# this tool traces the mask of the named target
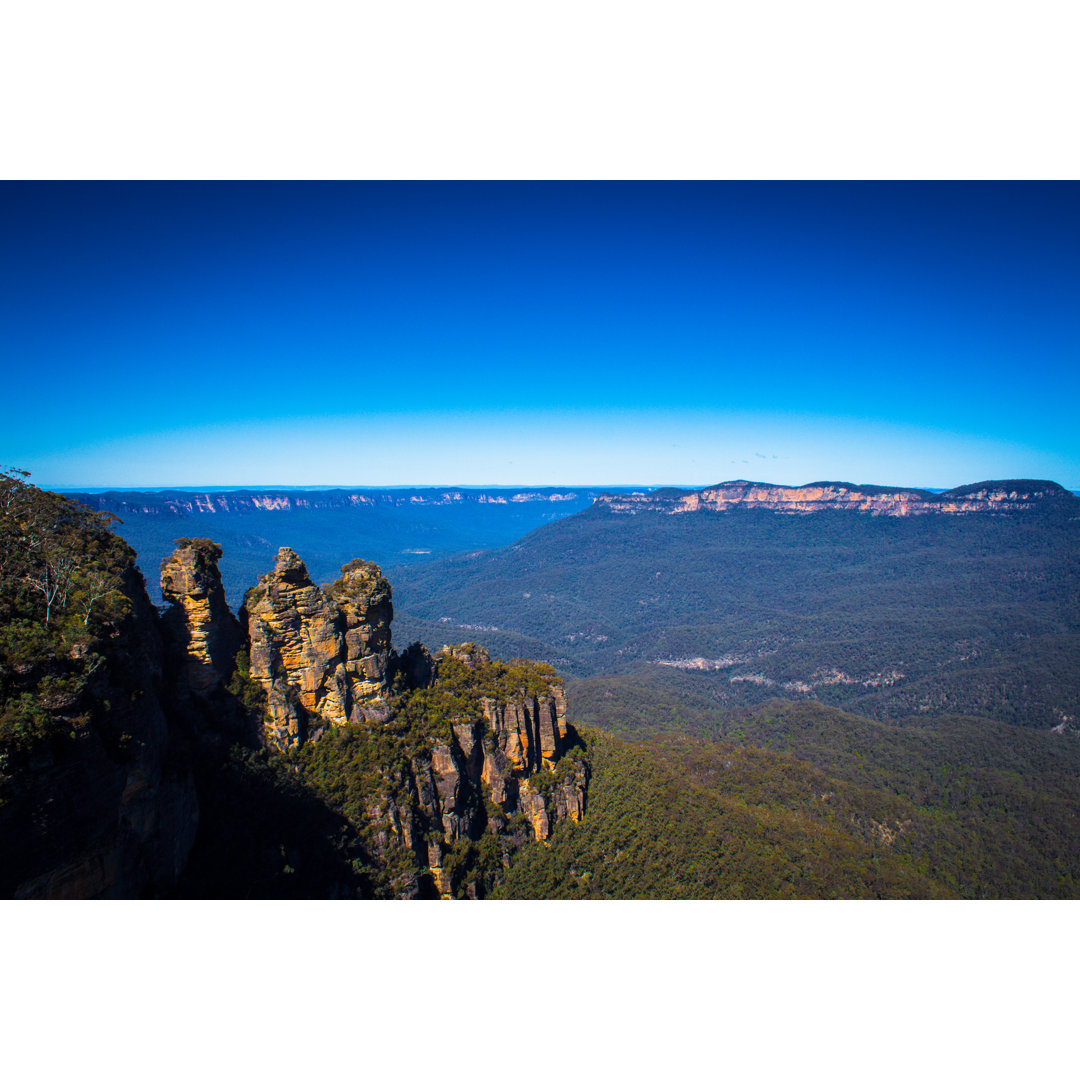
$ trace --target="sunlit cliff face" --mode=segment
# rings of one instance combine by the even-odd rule
[[[803,514],[829,509],[854,510],[871,514],[897,517],[935,513],[963,513],[1000,510],[1013,511],[1028,510],[1054,492],[1047,490],[1020,490],[989,484],[974,490],[964,489],[963,494],[948,492],[940,494],[912,489],[878,489],[869,491],[838,483],[814,484],[796,488],[741,481],[735,481],[692,492],[618,495],[602,495],[596,500],[618,514],[651,511],[673,514],[706,510],[723,511],[738,507],[758,507],[789,514]]]
[[[358,720],[386,718],[389,698],[388,664],[392,610],[390,586],[375,565],[358,560],[343,569],[343,577],[325,592],[312,582],[304,564],[290,548],[280,549],[273,573],[263,576],[246,597],[242,617],[250,638],[250,675],[267,693],[267,741],[281,750],[297,746],[303,741],[301,718],[307,714],[331,725]]]

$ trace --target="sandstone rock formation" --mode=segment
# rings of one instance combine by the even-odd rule
[[[545,766],[552,767],[568,745],[569,729],[566,720],[566,697],[562,682],[552,674],[548,677],[536,677],[531,687],[514,690],[499,697],[481,697],[484,725],[471,728],[460,722],[453,727],[465,758],[479,761],[477,777],[490,786],[496,803],[503,804],[507,781],[532,775]],[[471,670],[482,671],[493,664],[485,648],[472,643],[441,649],[440,658],[459,661]],[[484,728],[487,740],[481,740],[480,727]]]
[[[226,603],[218,563],[223,549],[207,539],[179,540],[173,554],[161,563],[161,588],[163,597],[170,606],[164,617],[164,628],[173,650],[180,662],[178,692],[205,696],[225,685],[233,673],[236,655],[242,644],[240,625]]]
[[[396,850],[412,852],[419,877],[429,876],[438,895],[449,898],[456,890],[458,868],[445,866],[446,857],[463,843],[488,835],[501,841],[505,853],[527,840],[546,841],[559,821],[580,821],[585,809],[588,769],[576,735],[566,720],[566,700],[562,682],[550,669],[521,662],[507,665],[490,659],[485,649],[471,643],[441,650],[432,689],[436,695],[448,679],[463,711],[451,720],[446,734],[433,738],[429,752],[414,755],[393,782],[394,794],[384,792],[370,801],[366,816],[377,825],[375,845],[382,859]],[[416,876],[404,880],[401,896],[423,894]]]
[[[1055,483],[1047,481],[990,481],[938,493],[917,489],[880,487],[829,482],[792,487],[739,480],[720,484],[695,491],[664,489],[648,493],[606,494],[598,496],[596,504],[616,513],[655,512],[673,514],[701,511],[726,511],[739,507],[757,507],[787,514],[804,514],[827,510],[853,510],[874,515],[897,516],[991,512],[1021,512],[1052,504],[1071,509],[1075,513],[1076,497]]]
[[[169,610],[159,619],[129,549],[118,613],[95,640],[91,665],[81,643],[78,661],[89,673],[77,690],[65,689],[68,659],[53,652],[11,674],[11,691],[54,685],[42,698],[58,731],[19,757],[0,799],[0,895],[39,898],[170,896],[251,895],[306,874],[312,890],[297,895],[439,897],[488,895],[522,844],[547,841],[558,822],[582,818],[589,775],[582,744],[566,720],[566,694],[553,669],[524,661],[498,662],[473,643],[445,650],[435,658],[417,642],[398,655],[391,650],[392,590],[376,565],[360,560],[347,563],[336,583],[318,588],[295,552],[282,547],[273,570],[249,591],[238,622],[226,605],[217,564],[222,550],[210,540],[183,540],[162,565],[161,585]],[[257,743],[276,750],[300,750],[287,765],[245,752]],[[233,873],[238,844],[247,845],[240,874]],[[258,718],[259,739],[251,738],[251,719]]]
[[[560,820],[580,820],[584,810],[588,775],[584,758],[566,753],[578,740],[566,721],[566,699],[561,679],[526,667],[526,684],[505,686],[500,694],[487,692],[480,699],[483,720],[470,722],[464,718],[453,724],[453,740],[436,746],[432,759],[435,792],[443,815],[444,832],[450,837],[461,835],[446,818],[447,813],[476,801],[462,795],[470,789],[480,792],[495,813],[488,816],[487,829],[498,833],[514,815],[523,815],[535,840],[546,841]],[[478,674],[483,685],[486,672],[502,666],[492,663],[485,650],[472,643],[442,650],[441,659],[457,660]]]
[[[346,564],[338,581],[319,588],[294,550],[281,548],[274,567],[245,597],[238,626],[243,648],[239,677],[258,688],[262,744],[284,752],[317,742],[328,731],[358,725],[371,744],[362,771],[341,773],[344,784],[361,785],[362,801],[353,800],[350,821],[363,833],[366,855],[397,897],[483,895],[482,879],[464,868],[484,836],[490,837],[504,862],[526,840],[545,841],[560,820],[579,820],[584,810],[588,773],[578,738],[566,721],[566,692],[552,669],[526,662],[500,663],[472,643],[445,649],[435,658],[417,642],[398,654],[391,650],[392,590],[376,565],[359,559]],[[174,640],[184,644],[184,673],[194,692],[221,685],[212,611],[219,608],[220,589],[214,547],[201,542],[184,545],[163,566],[163,591],[173,605]],[[317,747],[330,752],[320,768],[338,770],[332,740]]]
[[[304,564],[290,548],[281,548],[273,572],[264,576],[246,595],[240,618],[250,641],[250,677],[264,689],[266,700],[265,743],[279,749],[294,748],[326,725],[339,725],[356,720],[383,721],[389,712],[390,623],[392,616],[391,589],[376,565],[357,560],[342,568],[342,577],[324,592],[312,582]]]
[[[393,615],[391,587],[375,563],[357,559],[342,567],[342,577],[328,587],[327,593],[339,613],[341,631],[344,643],[344,665],[349,696],[349,719],[384,720],[388,713],[388,675],[391,652],[391,623]]]

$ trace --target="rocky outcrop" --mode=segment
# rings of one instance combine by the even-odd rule
[[[281,548],[273,571],[246,594],[240,620],[249,638],[250,678],[262,687],[266,698],[265,743],[280,750],[296,747],[328,725],[385,720],[389,711],[390,625],[392,617],[391,588],[374,564],[356,560],[342,568],[342,577],[324,592],[311,581],[304,563],[290,548]]]
[[[566,720],[566,700],[562,682],[551,670],[523,662],[507,665],[492,661],[484,649],[471,643],[442,650],[439,659],[440,667],[455,662],[475,675],[480,719],[462,716],[451,723],[452,737],[435,741],[430,760],[428,782],[418,786],[422,811],[442,834],[441,843],[433,844],[429,835],[423,855],[440,895],[449,895],[454,886],[453,875],[446,876],[439,860],[448,843],[477,835],[481,830],[504,841],[526,839],[546,841],[559,821],[582,819],[589,774],[578,737]],[[450,673],[456,692],[462,683],[460,673]],[[441,680],[437,673],[433,687],[438,690]]]
[[[477,776],[492,789],[494,802],[502,805],[508,780],[530,776],[544,767],[552,767],[573,739],[566,720],[566,697],[562,682],[552,673],[548,676],[535,674],[523,685],[497,697],[485,696],[480,697],[486,739],[482,741],[478,731],[460,723],[454,725],[455,737],[460,741],[462,754],[470,761],[476,762]],[[482,675],[493,666],[487,650],[473,643],[443,648],[440,659],[457,661]]]
[[[927,514],[946,514],[1031,511],[1040,508],[1061,509],[1076,515],[1080,500],[1055,482],[1030,480],[990,481],[938,493],[919,489],[881,487],[833,482],[818,483],[795,487],[750,482],[738,480],[694,491],[663,489],[657,491],[599,495],[594,505],[615,513],[630,514],[649,512],[672,514],[702,511],[724,512],[737,508],[759,508],[785,514],[805,514],[828,510],[849,510],[880,516],[900,517]]]
[[[429,895],[474,897],[485,895],[500,871],[524,843],[547,841],[560,821],[579,821],[585,809],[588,769],[581,742],[565,718],[565,696],[561,681],[551,669],[519,660],[508,664],[491,660],[483,648],[470,644],[444,649],[436,659],[436,673],[429,687],[414,688],[404,712],[413,718],[406,736],[412,750],[385,772],[367,802],[364,814],[371,825],[371,852],[380,864],[399,866],[393,894],[403,898]],[[422,734],[425,716],[440,716],[426,739]],[[473,862],[482,848],[488,852],[487,869],[478,869]]]
[[[337,610],[344,647],[343,662],[348,696],[346,712],[351,720],[385,720],[388,715],[388,692],[391,651],[391,623],[393,615],[391,587],[376,564],[358,559],[342,566],[342,576],[327,589],[328,595]]]
[[[161,563],[161,592],[169,607],[163,618],[163,626],[173,654],[179,664],[177,687],[179,693],[204,696],[222,688],[234,673],[236,655],[242,644],[241,628],[226,601],[218,565],[223,550],[210,540],[200,538],[179,540],[173,554]]]
[[[348,820],[363,838],[363,852],[379,882],[374,894],[404,897],[483,896],[522,843],[548,840],[559,821],[581,819],[589,777],[580,742],[566,719],[566,692],[552,669],[522,661],[502,664],[472,642],[445,649],[435,658],[417,642],[398,654],[391,649],[392,589],[375,564],[358,559],[343,566],[339,580],[317,587],[296,552],[282,547],[273,568],[245,597],[238,626],[243,645],[238,685],[256,686],[262,744],[286,752],[320,740],[326,732],[359,725],[366,749],[357,757],[337,759],[334,741],[320,744],[322,776],[342,768],[340,782],[361,796],[349,799]],[[163,591],[173,605],[174,641],[184,643],[185,677],[196,694],[218,669],[210,612],[220,594],[214,549],[204,542],[188,542],[163,565]],[[475,866],[486,837],[485,870]]]
[[[391,650],[392,590],[376,564],[357,559],[342,567],[340,579],[320,589],[291,549],[281,548],[274,567],[247,595],[238,621],[226,605],[218,565],[222,549],[208,539],[183,539],[161,565],[161,589],[169,610],[161,617],[151,604],[130,547],[92,523],[84,543],[93,573],[79,615],[53,636],[27,623],[0,654],[0,851],[0,896],[47,898],[209,897],[218,896],[488,896],[518,847],[547,839],[560,821],[581,818],[589,776],[581,744],[566,718],[566,695],[553,669],[523,661],[499,662],[471,643],[433,656],[417,642],[398,655]],[[287,761],[248,752],[255,744],[296,753]]]
[[[565,693],[561,684],[554,683],[538,694],[526,694],[503,703],[484,699],[485,717],[490,725],[499,751],[505,755],[514,770],[520,772],[535,772],[543,763],[558,760],[567,735]]]

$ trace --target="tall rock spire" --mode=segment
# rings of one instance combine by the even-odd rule
[[[178,540],[176,550],[161,564],[161,588],[164,599],[170,606],[164,616],[165,630],[173,645],[173,654],[181,657],[177,688],[183,693],[205,697],[226,684],[234,671],[236,654],[242,645],[242,635],[239,623],[227,605],[217,562],[223,553],[219,545],[205,538],[187,539]]]

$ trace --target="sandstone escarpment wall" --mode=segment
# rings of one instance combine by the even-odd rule
[[[1052,482],[1017,481],[989,482],[939,493],[916,489],[871,488],[841,483],[826,483],[792,487],[742,481],[733,481],[695,491],[660,491],[647,493],[607,494],[599,496],[595,503],[617,513],[654,512],[672,514],[705,511],[723,512],[737,508],[759,508],[786,514],[805,514],[828,510],[845,510],[877,515],[901,517],[929,514],[959,514],[1027,511],[1053,504],[1077,504],[1076,497]]]

